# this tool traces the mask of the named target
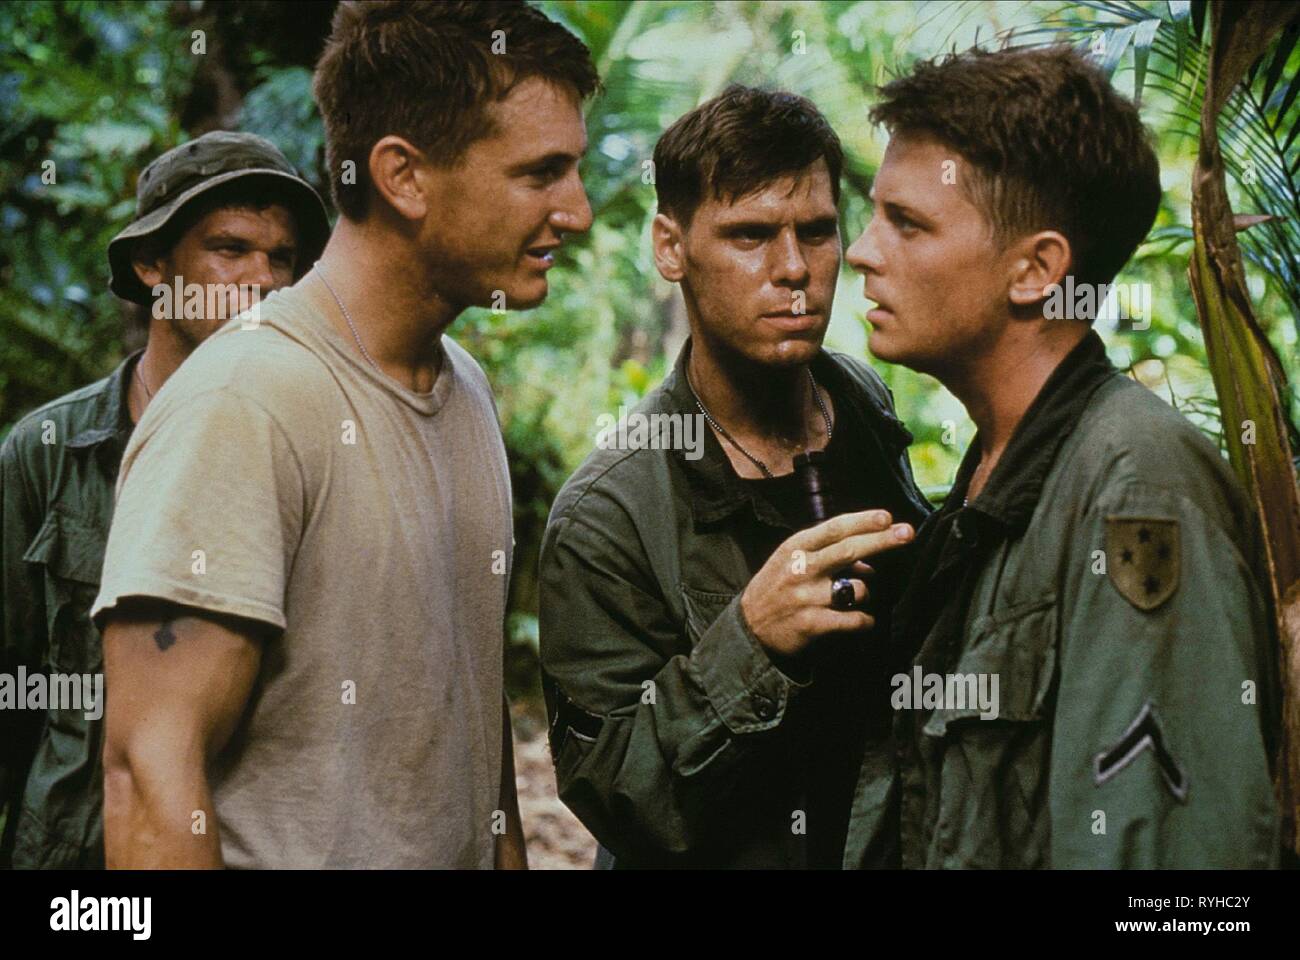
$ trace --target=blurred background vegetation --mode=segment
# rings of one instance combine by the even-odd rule
[[[827,114],[845,144],[847,159],[841,213],[843,242],[856,238],[871,213],[866,196],[886,141],[866,120],[871,90],[918,59],[980,43],[1043,42],[1056,34],[1090,48],[1129,95],[1143,73],[1142,112],[1158,143],[1165,196],[1155,231],[1118,280],[1152,284],[1154,313],[1148,330],[1100,323],[1111,357],[1220,440],[1217,406],[1186,276],[1190,236],[1190,177],[1195,159],[1196,32],[1172,30],[1189,10],[1180,3],[924,2],[698,2],[625,0],[545,0],[538,5],[582,36],[594,54],[607,91],[588,108],[591,147],[583,171],[596,219],[591,233],[565,244],[545,305],[523,313],[470,312],[451,331],[483,363],[498,397],[514,483],[518,553],[511,602],[512,683],[517,693],[535,689],[536,561],[543,524],[556,491],[594,443],[598,415],[633,402],[659,382],[687,333],[680,297],[654,270],[647,241],[655,194],[642,175],[659,134],[676,118],[734,81],[784,88],[808,96]],[[327,32],[333,4],[282,2],[9,3],[0,6],[0,436],[27,410],[107,373],[142,336],[136,311],[107,292],[106,242],[132,216],[136,175],[159,152],[211,129],[247,129],[273,140],[324,194],[322,132],[310,95],[310,71]],[[941,496],[973,431],[960,405],[931,378],[876,363],[895,394],[900,414],[917,438],[910,455],[922,486]],[[1260,318],[1290,374],[1294,374],[1297,321],[1295,262],[1282,238],[1247,250],[1248,284]],[[866,328],[860,278],[843,272],[827,346],[866,357]],[[1237,212],[1259,210],[1258,179],[1267,173],[1271,150],[1246,132],[1228,144]],[[1295,167],[1273,193],[1296,224]],[[1277,59],[1279,72],[1295,77],[1294,35]],[[56,183],[41,182],[45,160],[55,160]],[[193,52],[201,29],[205,51]]]

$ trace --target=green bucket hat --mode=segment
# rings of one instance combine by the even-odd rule
[[[317,192],[300,176],[281,152],[269,141],[249,133],[213,131],[161,154],[143,170],[137,184],[137,210],[135,219],[109,242],[108,255],[111,273],[110,290],[125,300],[148,305],[152,293],[138,278],[132,266],[132,252],[136,241],[165,227],[183,206],[212,189],[239,178],[254,177],[277,181],[283,188],[283,203],[295,216],[299,237],[299,262],[306,270],[322,253],[330,231],[326,208]]]

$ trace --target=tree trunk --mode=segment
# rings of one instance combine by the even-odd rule
[[[1218,116],[1229,95],[1282,29],[1300,17],[1300,6],[1288,7],[1283,17],[1272,4],[1232,5],[1216,0],[1210,7],[1212,47],[1201,119],[1200,149],[1193,182],[1192,214],[1195,245],[1189,271],[1190,286],[1205,336],[1208,359],[1222,411],[1222,421],[1231,463],[1258,512],[1264,533],[1266,561],[1280,642],[1283,727],[1275,783],[1283,813],[1285,843],[1297,852],[1297,794],[1300,789],[1300,504],[1287,429],[1286,398],[1278,389],[1281,365],[1254,317],[1246,285],[1217,133]]]

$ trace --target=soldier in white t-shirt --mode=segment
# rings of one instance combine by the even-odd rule
[[[324,118],[333,197],[342,213],[319,264],[304,279],[214,335],[154,399],[125,453],[101,590],[93,614],[104,633],[106,677],[105,834],[109,867],[526,867],[502,685],[502,654],[511,534],[509,477],[493,402],[481,370],[444,332],[464,308],[475,305],[535,306],[547,296],[546,274],[563,234],[588,230],[592,216],[576,167],[587,145],[580,104],[599,84],[587,48],[530,6],[340,3],[313,85]],[[508,53],[488,51],[501,30],[509,37]]]

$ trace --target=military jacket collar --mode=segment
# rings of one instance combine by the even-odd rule
[[[94,405],[87,424],[67,441],[67,447],[72,450],[92,449],[108,443],[120,452],[133,429],[127,399],[130,378],[144,350],[139,350],[127,357],[105,380],[103,388],[94,399]]]
[[[1018,425],[1007,448],[991,474],[984,490],[969,504],[962,524],[975,533],[987,526],[999,528],[1007,536],[1025,531],[1038,503],[1045,482],[1063,442],[1070,436],[1097,388],[1116,372],[1106,356],[1104,344],[1094,330],[1089,332],[1052,373]],[[961,464],[944,514],[960,508],[981,455],[981,441],[977,434]]]

